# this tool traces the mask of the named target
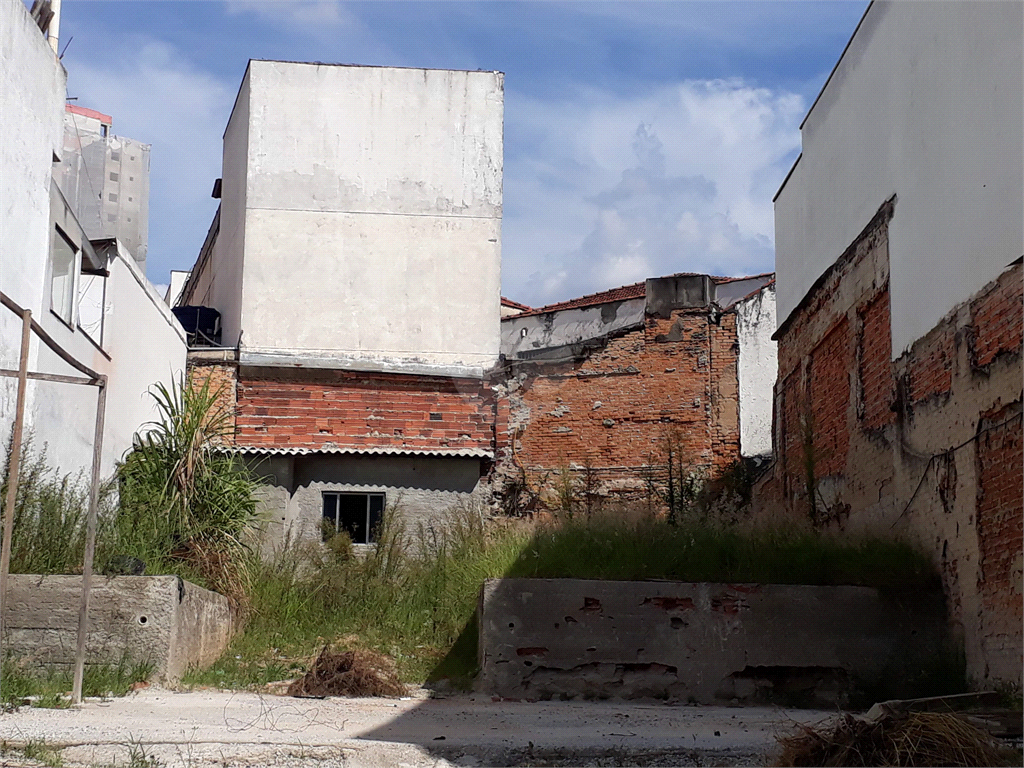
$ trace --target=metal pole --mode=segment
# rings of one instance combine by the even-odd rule
[[[48,26],[47,35],[48,41],[54,53],[59,55],[58,45],[61,10],[61,0],[51,0],[51,9],[52,15],[51,20]]]
[[[83,569],[83,576],[72,697],[72,704],[80,704],[82,700],[86,641],[88,630],[88,615],[98,513],[101,461],[107,385],[106,376],[101,376],[99,382],[93,452],[90,495]]]
[[[27,391],[27,381],[29,348],[31,336],[31,311],[23,308],[22,315],[23,323],[16,406],[16,412],[11,441],[11,451],[8,466],[8,480],[6,492],[3,527],[2,550],[0,554],[0,676],[2,676],[2,669],[7,601],[7,586],[10,563],[13,523],[20,468],[20,458],[23,434],[25,403]]]

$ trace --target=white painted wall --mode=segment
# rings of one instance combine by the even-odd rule
[[[103,465],[109,471],[131,446],[133,435],[148,422],[157,418],[158,413],[149,391],[158,381],[168,387],[182,376],[185,369],[187,349],[185,333],[157,291],[144,275],[132,254],[118,240],[116,256],[109,261],[105,347],[110,357],[106,371],[109,378],[107,421],[105,428]]]
[[[476,376],[497,362],[499,352],[503,81],[501,73],[366,67],[251,61],[225,136],[221,228],[213,261],[213,306],[222,312],[224,345],[234,345],[240,336],[241,361]]]
[[[79,275],[75,293],[90,306],[75,310],[69,325],[50,312],[50,240],[58,224],[78,248],[89,248],[84,231],[52,178],[61,171],[53,166],[62,149],[66,74],[20,0],[0,0],[0,137],[0,264],[0,290],[31,311],[34,318],[70,355],[110,379],[102,461],[104,474],[110,475],[115,461],[130,446],[133,432],[156,415],[146,391],[155,381],[169,382],[184,369],[186,347],[183,331],[123,247],[118,246],[109,263],[110,275],[100,287],[96,278]],[[26,428],[38,448],[46,446],[49,465],[73,476],[88,471],[91,461],[97,397],[95,387],[32,381],[27,385]],[[0,368],[18,368],[22,321],[6,308],[0,308]],[[29,359],[29,370],[73,375],[77,372],[33,338]],[[0,440],[8,440],[15,412],[16,381],[2,377],[0,381]],[[78,326],[82,320],[94,328],[100,312],[105,326],[102,341],[87,334]]]
[[[238,93],[224,136],[222,168],[222,197],[219,212],[219,230],[213,245],[213,250],[199,282],[208,284],[208,288],[201,293],[209,295],[209,305],[221,312],[223,346],[237,346],[242,332],[242,315],[243,260],[245,255],[249,165],[249,138],[254,128],[250,124],[250,84],[251,70],[247,70]]]
[[[776,263],[780,323],[791,313],[815,280],[843,253],[889,196],[899,196],[889,231],[893,357],[898,356],[954,306],[966,300],[1024,253],[1024,102],[1024,45],[1024,4],[1017,2],[875,2],[802,127],[803,154],[776,201]]]
[[[777,343],[771,339],[776,327],[776,291],[773,283],[766,286],[753,295],[736,303],[737,331],[739,346],[738,369],[739,395],[740,449],[742,457],[769,456],[772,452],[773,389],[777,376]]]
[[[164,298],[165,303],[170,307],[175,307],[183,289],[190,275],[190,271],[178,270],[170,270],[170,281],[166,292]]]
[[[43,288],[49,247],[50,227],[50,178],[54,157],[60,157],[63,139],[63,119],[67,75],[21,0],[0,0],[0,169],[0,289],[18,303],[38,314],[43,302]],[[0,368],[17,369],[20,354],[21,320],[5,308],[0,308]],[[0,377],[0,445],[6,445],[14,418],[16,381]]]

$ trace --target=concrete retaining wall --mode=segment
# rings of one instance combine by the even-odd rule
[[[498,579],[485,581],[479,605],[481,689],[503,697],[537,700],[555,697],[618,698],[666,697],[701,702],[801,699],[816,704],[839,701],[857,680],[876,680],[905,655],[926,655],[941,650],[945,637],[945,615],[941,596],[931,599],[919,595],[902,599],[865,587],[525,579]]]
[[[166,679],[177,679],[191,666],[204,666],[213,662],[226,648],[233,632],[233,617],[227,598],[174,576],[119,576],[93,578],[90,605],[90,627],[86,649],[86,662],[94,664],[116,664],[124,655],[135,661],[152,661],[156,674]],[[8,651],[14,656],[49,664],[73,664],[75,654],[82,576],[11,575],[9,585],[9,611],[6,622]]]

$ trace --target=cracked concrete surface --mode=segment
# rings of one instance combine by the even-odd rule
[[[87,701],[81,708],[66,710],[23,709],[0,716],[0,740],[13,747],[34,741],[61,748],[65,767],[127,765],[144,753],[168,768],[208,766],[345,766],[349,768],[538,765],[765,765],[771,757],[776,733],[799,723],[816,722],[828,716],[828,712],[760,707],[734,708],[648,703],[492,701],[489,697],[463,695],[431,700],[423,690],[403,700],[334,698],[317,700],[223,691],[177,692],[148,688],[123,699]],[[0,761],[2,765],[23,765],[9,751]]]

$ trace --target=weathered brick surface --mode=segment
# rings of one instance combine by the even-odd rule
[[[1024,495],[1024,474],[1020,401],[984,414],[977,449],[977,469],[979,479],[977,493],[977,524],[979,543],[979,565],[978,588],[981,598],[985,641],[990,657],[989,664],[1012,668],[1013,656],[1019,661],[1022,648],[1022,624],[1024,620],[1022,589],[1024,546]]]
[[[805,436],[803,416],[806,411],[806,393],[802,385],[802,370],[793,370],[778,386],[776,417],[778,436],[776,440],[777,466],[780,470],[781,476],[777,491],[780,498],[772,499],[776,503],[790,508],[798,497],[806,493]]]
[[[850,344],[849,323],[844,315],[815,347],[811,355],[809,380],[810,412],[813,416],[811,433],[814,449],[815,473],[818,478],[845,472],[849,442],[848,426],[849,384],[849,373],[852,368],[853,351]]]
[[[782,325],[779,341],[780,377],[776,386],[775,431],[776,463],[755,488],[755,503],[762,508],[781,507],[799,514],[814,510],[807,502],[808,475],[827,487],[826,517],[835,525],[879,526],[881,531],[895,530],[928,546],[943,576],[951,618],[962,630],[970,675],[983,685],[986,679],[1020,681],[1023,645],[1021,600],[1024,469],[1020,407],[1024,386],[1021,364],[1024,294],[1020,261],[947,317],[896,360],[891,359],[887,224],[892,210],[888,203]],[[809,422],[813,428],[812,473],[802,440]],[[986,428],[1011,418],[1015,420],[989,432]]]
[[[238,379],[236,438],[238,445],[296,447],[399,447],[415,449],[492,448],[494,444],[494,402],[489,390],[479,382],[419,376],[338,372],[303,372],[298,374],[283,370],[257,376],[243,372]]]
[[[225,433],[221,439],[225,443],[231,443],[234,439],[232,426],[235,414],[236,400],[236,387],[237,367],[232,363],[198,363],[190,360],[188,366],[189,383],[194,388],[199,388],[209,381],[210,391],[217,396],[217,412],[228,415],[228,422]]]
[[[930,397],[948,395],[952,387],[953,379],[953,369],[956,363],[955,339],[952,333],[944,333],[937,336],[932,344],[924,345],[916,350],[913,356],[913,364],[908,366],[909,394],[912,403],[916,404]]]
[[[979,367],[989,366],[997,356],[1005,354],[1020,354],[1024,329],[1024,292],[1019,270],[1004,273],[992,290],[973,302],[971,306],[971,326],[973,330],[973,364]]]
[[[891,362],[891,321],[888,288],[887,284],[876,296],[867,302],[859,312],[860,327],[858,348],[860,395],[858,413],[866,429],[877,430],[893,423],[895,416],[892,406],[894,401],[895,387]]]
[[[779,376],[776,385],[774,446],[777,459],[772,471],[765,475],[756,490],[759,505],[809,510],[808,481],[831,477],[843,480],[851,451],[858,453],[857,460],[875,466],[891,462],[883,449],[868,450],[850,420],[861,410],[860,402],[852,409],[853,394],[865,391],[865,372],[870,376],[871,398],[892,401],[892,379],[888,341],[871,339],[868,348],[875,355],[864,368],[859,361],[866,342],[862,328],[866,318],[877,326],[882,313],[888,329],[888,242],[887,223],[892,209],[886,205],[789,318],[784,319],[778,346]]]
[[[639,488],[644,470],[663,461],[663,440],[671,434],[681,448],[687,463],[700,468],[722,468],[739,457],[736,316],[728,313],[711,322],[705,310],[675,310],[669,318],[648,316],[645,327],[614,338],[578,362],[547,363],[520,370],[524,376],[519,390],[513,394],[510,417],[516,424],[515,460],[537,477],[567,468],[590,467],[604,481],[626,480],[628,488]]]

